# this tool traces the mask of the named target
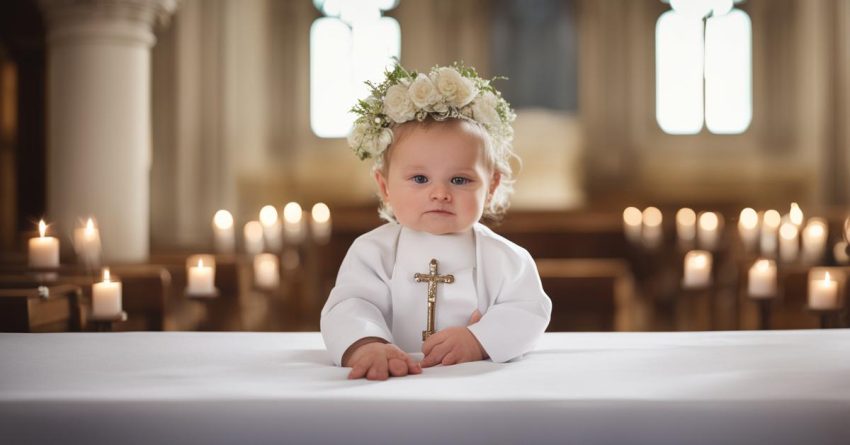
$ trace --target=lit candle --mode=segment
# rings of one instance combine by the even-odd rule
[[[46,232],[47,226],[42,219],[39,223],[39,237],[34,237],[29,240],[29,266],[36,268],[54,268],[59,266],[59,241],[56,237],[45,236]]]
[[[643,242],[646,247],[652,249],[659,247],[663,242],[663,233],[662,226],[663,216],[661,211],[655,207],[648,207],[642,212],[643,227],[642,232]]]
[[[279,260],[276,255],[267,253],[255,256],[253,265],[254,267],[254,278],[256,287],[268,289],[278,287],[280,278],[279,267]]]
[[[749,251],[754,251],[758,241],[759,229],[758,231],[759,217],[756,211],[751,208],[746,208],[741,211],[738,223],[738,229],[740,237],[746,249]]]
[[[623,213],[623,222],[624,232],[627,240],[632,243],[637,244],[641,241],[642,219],[642,212],[638,209],[634,207],[627,207]]]
[[[711,252],[700,250],[695,250],[687,253],[684,259],[684,274],[682,284],[684,288],[696,288],[709,286],[711,282],[712,256]]]
[[[265,245],[269,251],[275,252],[279,252],[282,248],[281,224],[280,223],[277,210],[272,205],[266,205],[261,210],[259,216],[262,226]]]
[[[774,261],[766,259],[758,259],[749,270],[748,278],[748,293],[751,297],[758,298],[769,298],[776,295],[777,283],[777,269]]]
[[[804,219],[804,215],[802,210],[796,202],[792,202],[790,207],[789,216],[789,221],[797,227],[801,227]]]
[[[838,295],[838,282],[830,278],[830,274],[827,270],[823,279],[810,279],[809,284],[809,293],[808,297],[809,307],[816,309],[833,309],[838,308],[839,304]]]
[[[811,218],[804,229],[802,235],[802,247],[804,260],[809,264],[816,264],[822,260],[825,252],[826,246],[828,228],[826,222],[820,218]]]
[[[199,258],[196,266],[192,266],[188,267],[187,289],[185,293],[193,295],[211,295],[215,293],[214,280],[214,276],[215,272],[214,265],[204,264],[204,258]]]
[[[94,318],[110,318],[117,317],[122,311],[122,283],[111,279],[109,268],[104,268],[102,272],[102,281],[92,285],[92,313]]]
[[[245,252],[251,255],[256,255],[262,253],[264,249],[263,228],[259,221],[250,221],[245,224],[243,231],[245,247]]]
[[[778,232],[781,222],[781,217],[778,211],[772,209],[765,212],[763,216],[762,222],[760,242],[760,248],[763,256],[775,257],[777,252],[777,247],[778,243],[777,238]]]
[[[229,254],[234,252],[235,248],[235,242],[234,221],[232,215],[229,211],[221,209],[216,212],[213,219],[213,223],[214,241],[216,252]]]
[[[794,262],[796,259],[799,251],[798,232],[797,226],[790,222],[783,223],[779,231],[779,244],[780,258],[783,262],[788,263]]]
[[[713,212],[704,212],[699,216],[698,225],[698,232],[697,234],[699,246],[703,249],[708,250],[716,250],[720,236],[720,227],[721,221],[719,215]]]
[[[332,224],[329,207],[325,204],[320,202],[313,205],[311,212],[311,231],[314,241],[318,244],[326,244],[330,238]]]
[[[681,208],[676,215],[676,219],[677,239],[684,245],[691,245],[695,239],[696,235],[696,214],[691,208]]]
[[[285,240],[290,243],[297,244],[304,240],[304,228],[303,212],[301,206],[296,202],[290,202],[285,205],[283,210],[284,228]]]
[[[74,230],[74,248],[81,263],[90,266],[96,266],[100,263],[101,249],[101,242],[98,229],[94,223],[92,218],[89,217],[84,227],[79,227]]]

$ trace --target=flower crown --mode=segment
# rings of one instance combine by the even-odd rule
[[[495,148],[500,151],[510,147],[513,135],[511,124],[515,118],[515,114],[506,100],[501,97],[501,93],[490,84],[491,80],[480,78],[475,69],[456,62],[450,67],[433,67],[428,75],[406,70],[396,61],[394,69],[385,71],[385,80],[378,85],[367,81],[371,93],[367,98],[358,101],[351,111],[358,115],[348,139],[349,145],[361,160],[369,158],[378,159],[393,140],[392,127],[412,120],[423,121],[429,117],[438,121],[453,118],[463,119],[476,122],[482,125],[491,137]]]

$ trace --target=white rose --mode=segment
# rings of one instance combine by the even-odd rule
[[[462,107],[468,104],[474,99],[478,92],[472,81],[462,76],[457,70],[447,67],[437,69],[434,82],[438,91],[450,105],[457,107]]]
[[[419,108],[425,109],[438,101],[439,95],[435,87],[429,78],[423,74],[420,73],[410,86],[408,90],[410,100]]]
[[[389,87],[384,98],[383,107],[383,112],[391,119],[397,123],[404,123],[414,118],[415,114],[415,109],[413,103],[408,95],[408,89],[401,85],[394,85]]]
[[[471,106],[473,115],[475,120],[485,125],[491,129],[497,129],[501,124],[501,120],[496,108],[499,99],[491,92],[485,92],[474,101]]]

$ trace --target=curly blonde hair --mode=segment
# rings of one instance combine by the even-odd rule
[[[421,121],[411,121],[389,127],[392,132],[392,141],[386,150],[374,158],[373,173],[379,172],[386,178],[390,165],[391,155],[396,144],[409,126],[417,126],[427,128],[434,125],[458,122],[468,122],[481,137],[484,142],[485,154],[489,167],[500,174],[500,182],[486,202],[482,218],[490,221],[497,222],[501,221],[510,205],[510,196],[514,190],[513,185],[515,181],[511,164],[512,158],[521,163],[520,157],[513,151],[509,143],[495,144],[490,134],[482,124],[473,120],[458,118],[451,118],[440,120],[429,117]],[[389,222],[396,222],[391,206],[385,202],[379,192],[378,197],[380,201],[379,212],[380,217]]]

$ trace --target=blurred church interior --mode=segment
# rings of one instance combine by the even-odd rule
[[[514,147],[520,157],[515,194],[506,218],[491,228],[529,250],[537,262],[544,288],[554,302],[550,331],[694,331],[850,327],[850,259],[850,1],[846,0],[237,0],[9,0],[0,2],[0,331],[313,331],[342,259],[354,239],[381,224],[370,166],[353,156],[344,138],[353,118],[347,111],[364,92],[362,82],[379,77],[394,57],[416,71],[461,60],[494,82],[516,111]]]

